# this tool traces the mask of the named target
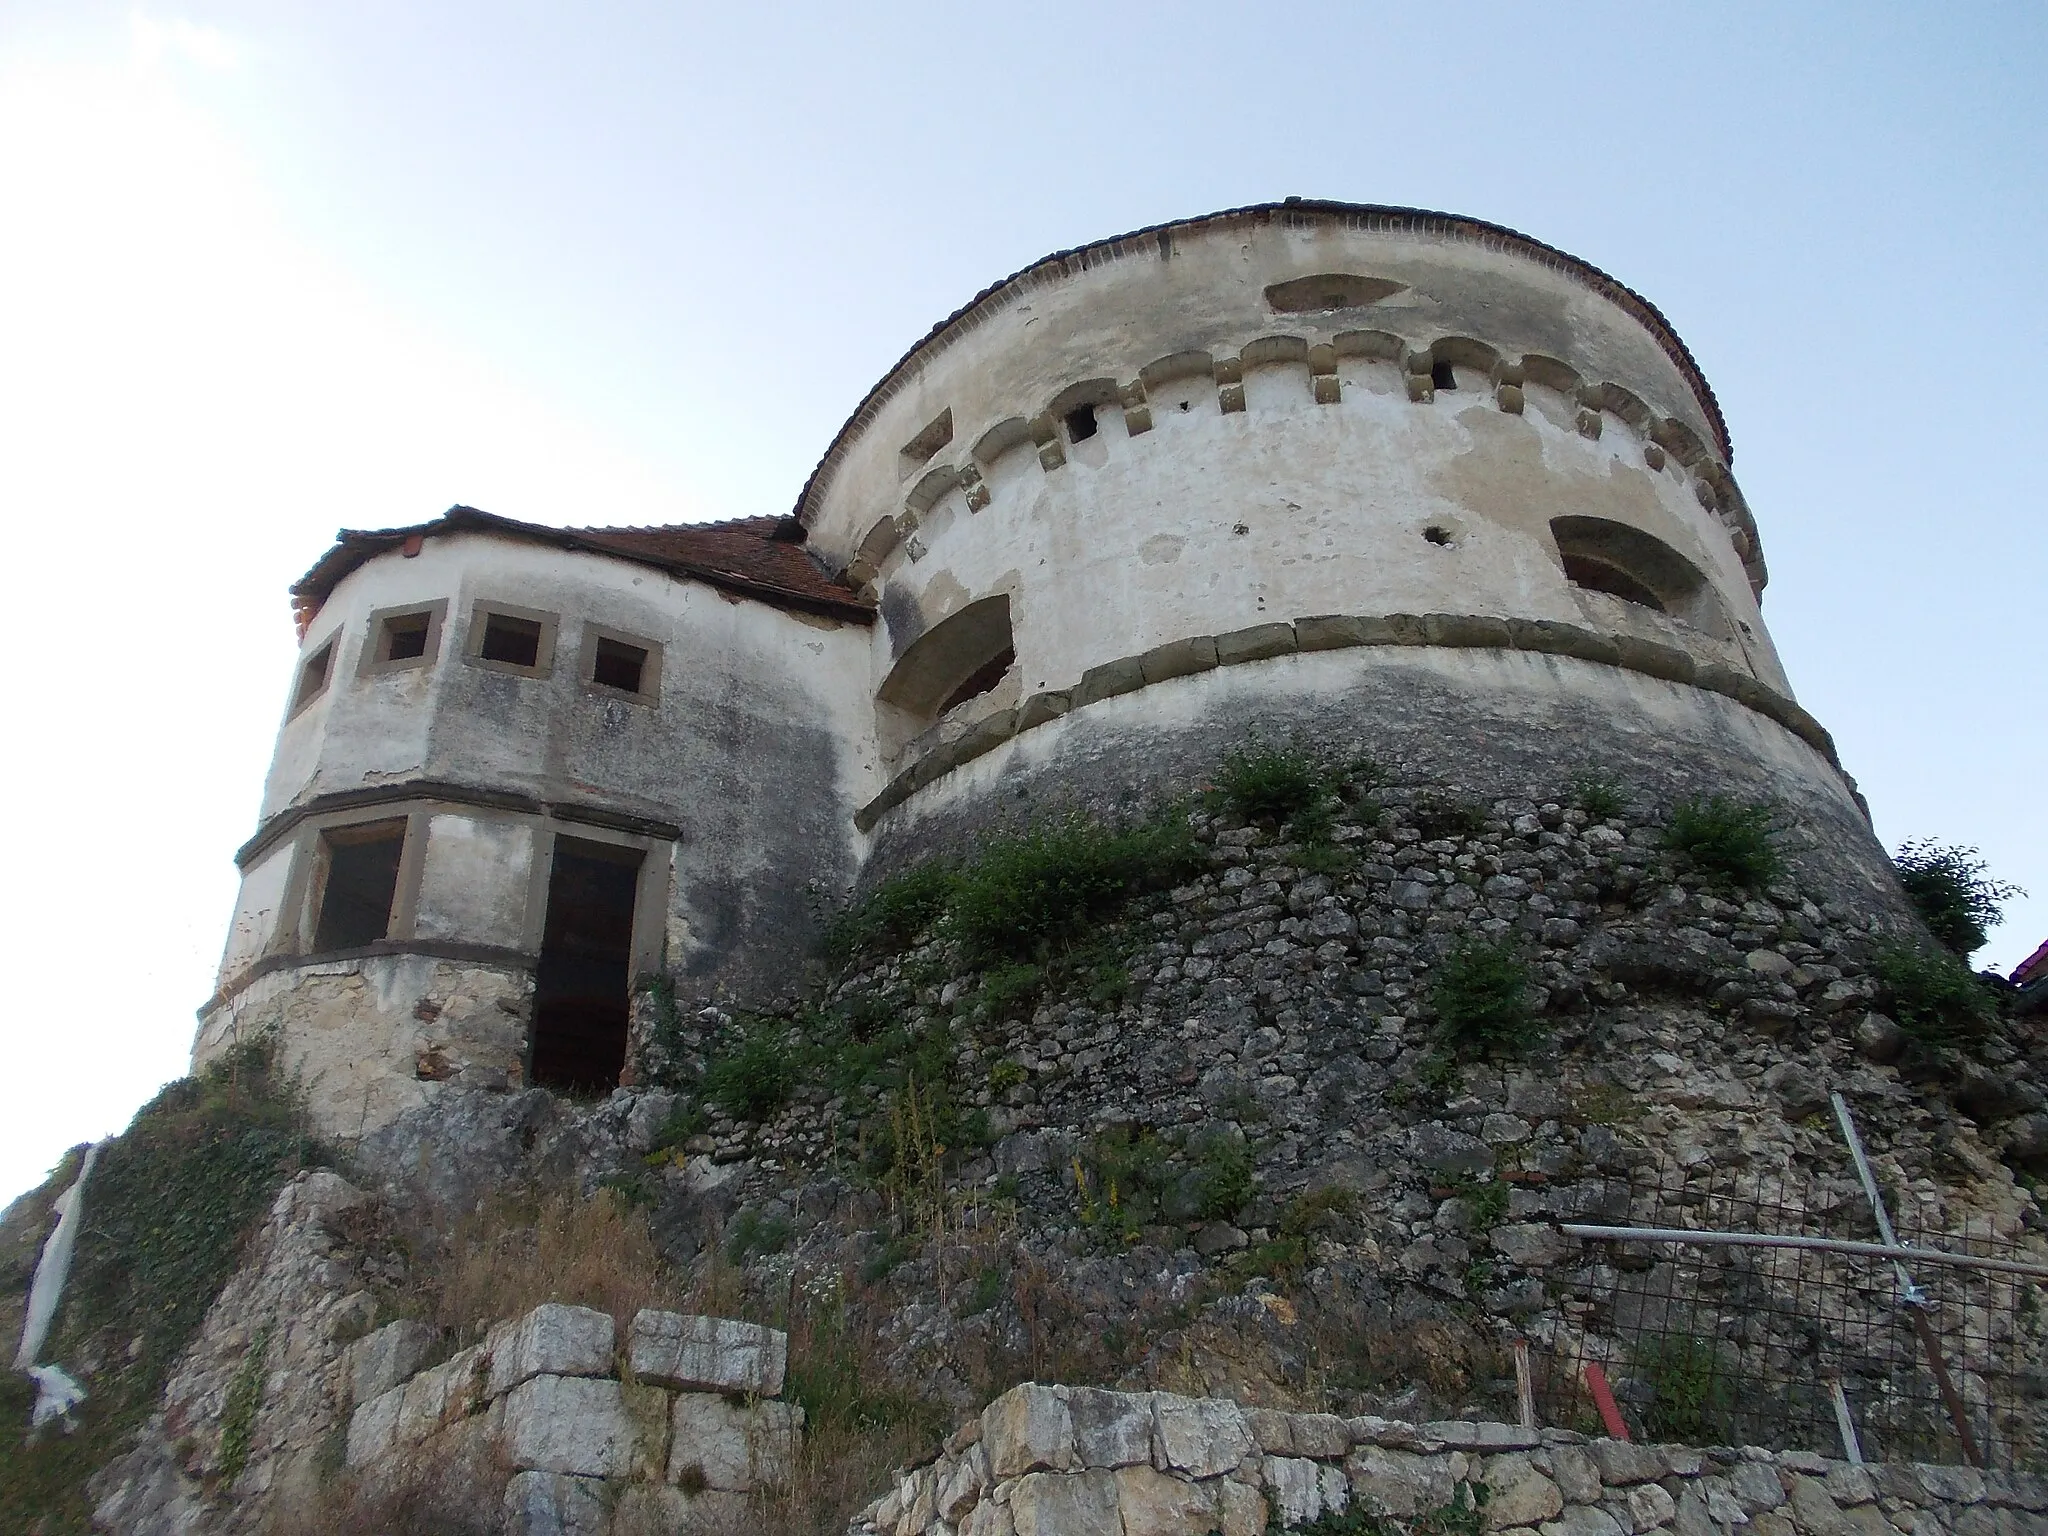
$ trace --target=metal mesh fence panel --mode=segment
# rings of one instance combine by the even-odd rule
[[[1924,1337],[1891,1261],[1810,1249],[1724,1246],[1703,1242],[1596,1242],[1590,1244],[1593,1283],[1567,1309],[1575,1323],[1536,1343],[1533,1358],[1539,1412],[1546,1423],[1603,1432],[1586,1366],[1599,1366],[1632,1437],[1654,1441],[1763,1446],[1844,1456],[1836,1387],[1866,1460],[1961,1462],[1971,1459],[1927,1347],[1930,1339],[1980,1462],[2005,1469],[2048,1470],[2048,1303],[2039,1280],[1928,1263],[1910,1265],[1911,1280],[1923,1296]],[[1846,1156],[1841,1171],[1785,1172],[1707,1166],[1646,1170],[1630,1186],[1627,1225],[1877,1242],[1880,1233]],[[1899,1244],[1991,1258],[2025,1259],[2016,1233],[1946,1208],[1937,1190],[1886,1193]]]

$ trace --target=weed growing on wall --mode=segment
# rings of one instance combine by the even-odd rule
[[[1594,821],[1603,821],[1622,814],[1626,804],[1624,793],[1619,783],[1602,771],[1590,770],[1576,777],[1572,786],[1572,804]]]
[[[89,1395],[78,1411],[78,1429],[26,1443],[33,1392],[24,1378],[9,1372],[0,1385],[0,1529],[84,1534],[90,1527],[86,1480],[119,1451],[158,1399],[165,1381],[238,1261],[244,1239],[288,1177],[316,1156],[301,1123],[291,1086],[274,1070],[267,1040],[235,1049],[201,1075],[169,1084],[101,1154],[85,1196],[85,1211],[69,1283],[44,1357],[83,1372]],[[83,1363],[95,1359],[108,1363],[87,1372]]]
[[[1904,842],[1892,858],[1902,886],[1935,939],[1965,958],[1985,944],[1989,929],[1999,923],[2005,901],[2027,894],[2019,886],[1989,876],[1985,862],[1974,847],[1935,844],[1930,838]]]
[[[1675,805],[1665,837],[1666,847],[1685,855],[1699,872],[1740,889],[1761,890],[1778,878],[1784,865],[1773,839],[1774,810],[1770,805],[1718,796],[1690,799]]]
[[[1963,960],[1948,951],[1894,943],[1880,948],[1871,956],[1871,971],[1883,987],[1891,1014],[1907,1033],[1931,1045],[1965,1047],[1986,1037],[1996,1021],[1996,998]]]
[[[1645,1429],[1655,1439],[1674,1443],[1714,1444],[1730,1439],[1730,1423],[1735,1405],[1734,1373],[1712,1340],[1681,1336],[1654,1339],[1635,1362],[1636,1369],[1651,1389],[1651,1400],[1645,1412]]]
[[[1453,1051],[1486,1054],[1519,1050],[1529,1044],[1537,1028],[1530,1002],[1531,977],[1526,961],[1509,946],[1468,938],[1459,943],[1439,966],[1431,992],[1440,1037]]]
[[[868,897],[843,913],[828,926],[826,934],[827,956],[840,964],[864,953],[890,952],[904,948],[943,913],[952,895],[958,877],[949,865],[933,860],[882,881]]]
[[[1332,794],[1331,771],[1322,761],[1301,747],[1280,747],[1254,740],[1226,754],[1215,773],[1216,786],[1230,806],[1248,820],[1285,821],[1320,804]]]
[[[1118,829],[1075,816],[994,838],[974,862],[961,870],[950,900],[949,921],[970,963],[1041,959],[1055,943],[1077,937],[1086,926],[1137,892],[1170,884],[1200,868],[1202,855],[1184,815],[1170,813],[1148,822]]]
[[[762,1120],[787,1102],[796,1084],[797,1070],[787,1042],[772,1025],[753,1021],[730,1047],[713,1058],[706,1067],[702,1084],[705,1096],[736,1119]]]

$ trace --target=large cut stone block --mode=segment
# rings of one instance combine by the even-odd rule
[[[1457,1483],[1448,1457],[1423,1455],[1367,1445],[1354,1450],[1345,1462],[1352,1496],[1369,1513],[1407,1519],[1446,1504],[1451,1497]]]
[[[1120,1512],[1117,1474],[1096,1470],[1071,1475],[1052,1472],[1034,1472],[1018,1480],[1012,1489],[1009,1506],[1016,1536],[1126,1536]]]
[[[505,1397],[504,1442],[506,1452],[514,1468],[602,1478],[625,1475],[631,1466],[633,1431],[624,1406],[620,1383],[609,1379],[539,1375],[520,1384]]]
[[[433,1435],[445,1425],[466,1417],[477,1400],[482,1384],[482,1354],[477,1346],[458,1353],[442,1364],[417,1374],[405,1386],[394,1437],[400,1446],[415,1444]]]
[[[345,1459],[350,1469],[361,1468],[386,1455],[396,1446],[396,1434],[404,1393],[403,1387],[394,1387],[356,1408],[350,1422]]]
[[[1161,1471],[1180,1471],[1197,1478],[1215,1476],[1235,1469],[1241,1460],[1256,1449],[1238,1404],[1225,1399],[1189,1399],[1162,1393],[1153,1396],[1155,1464]]]
[[[601,1481],[541,1471],[525,1471],[514,1476],[505,1487],[503,1506],[507,1536],[607,1536],[609,1517]]]
[[[1195,1484],[1142,1465],[1122,1467],[1115,1473],[1124,1536],[1199,1536],[1216,1531],[1220,1522],[1215,1484]]]
[[[1214,642],[1218,666],[1228,666],[1290,653],[1297,649],[1297,641],[1292,623],[1279,622],[1255,626],[1216,636]]]
[[[677,1397],[672,1412],[667,1481],[687,1485],[701,1480],[701,1487],[741,1493],[788,1482],[804,1420],[803,1409],[778,1402],[738,1404],[712,1394],[685,1393]]]
[[[1051,1387],[1030,1382],[1011,1389],[987,1405],[981,1416],[981,1443],[985,1447],[992,1476],[1001,1480],[1043,1468],[1064,1471],[1075,1465],[1074,1429],[1067,1402]]]
[[[399,1319],[354,1342],[348,1349],[348,1369],[352,1402],[363,1405],[408,1379],[418,1368],[439,1335],[430,1325],[415,1319]]]
[[[714,1391],[774,1397],[781,1392],[787,1367],[788,1338],[782,1331],[740,1321],[644,1309],[635,1316],[630,1332],[629,1356],[632,1373],[640,1381],[688,1391]]]
[[[490,1344],[489,1395],[494,1399],[536,1375],[601,1376],[612,1374],[616,1325],[609,1314],[588,1308],[550,1302],[537,1307],[502,1332],[495,1332]]]
[[[1264,1463],[1264,1476],[1276,1509],[1285,1527],[1306,1526],[1317,1521],[1322,1513],[1322,1496],[1319,1466],[1315,1461],[1296,1457],[1268,1455]]]
[[[1072,1424],[1074,1451],[1082,1467],[1113,1469],[1152,1461],[1152,1406],[1150,1394],[1116,1392],[1094,1388],[1070,1389],[1066,1404]]]

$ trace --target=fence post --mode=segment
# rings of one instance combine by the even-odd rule
[[[1926,1314],[1929,1303],[1925,1293],[1917,1287],[1902,1260],[1894,1259],[1900,1305],[1907,1311],[1969,1465],[1980,1468],[1986,1465],[1968,1424],[1966,1409],[1948,1373],[1938,1342]],[[1876,1221],[1881,1240],[1888,1246],[1897,1246],[1893,1228],[1849,1109],[1840,1091],[1829,1094],[1836,1117]]]

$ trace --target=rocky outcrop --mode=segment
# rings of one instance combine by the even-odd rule
[[[2048,1524],[2048,1477],[1951,1467],[1851,1465],[1803,1452],[1645,1445],[1492,1422],[1408,1422],[1242,1408],[1233,1401],[1028,1384],[1006,1392],[951,1437],[939,1458],[909,1470],[850,1526],[850,1536],[1248,1536],[1303,1529],[1354,1510],[1381,1519],[1383,1530],[1523,1532],[1531,1536],[1732,1536],[1918,1536],[1927,1532],[2011,1536]]]

